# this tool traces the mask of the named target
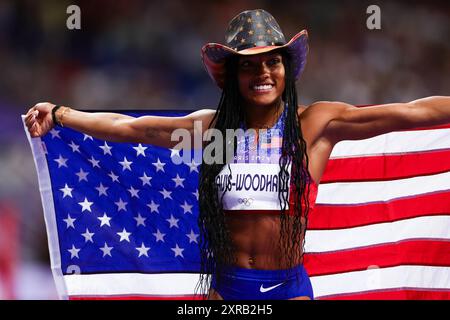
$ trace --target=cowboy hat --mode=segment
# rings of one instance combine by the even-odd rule
[[[201,54],[203,63],[208,73],[217,85],[223,89],[225,78],[225,60],[231,56],[241,56],[258,54],[284,48],[290,54],[294,68],[295,79],[298,79],[305,66],[308,49],[308,35],[305,29],[295,35],[290,41],[286,42],[284,35],[280,27],[272,15],[266,11],[261,9],[249,10],[241,12],[230,21],[225,37],[226,45],[215,43],[208,43],[202,47]]]

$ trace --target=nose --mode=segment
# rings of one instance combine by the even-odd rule
[[[256,73],[259,76],[267,75],[268,77],[269,69],[269,68],[265,62],[261,62],[257,64]]]

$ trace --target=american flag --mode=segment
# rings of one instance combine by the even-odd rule
[[[171,159],[180,155],[174,150],[147,145],[105,142],[67,128],[56,127],[43,138],[29,139],[37,170],[48,235],[52,269],[60,297],[72,299],[98,298],[192,299],[199,268],[197,214],[199,161],[176,165]],[[344,141],[335,146],[319,188],[316,209],[310,217],[306,239],[305,267],[310,275],[316,299],[450,299],[450,125],[441,127],[391,133],[360,141]],[[183,115],[182,112],[143,112],[126,112],[133,116],[148,114],[171,116]]]
[[[44,138],[30,140],[38,171],[40,189],[43,203],[54,277],[61,297],[70,299],[113,297],[121,298],[190,297],[198,278],[199,262],[197,215],[198,211],[198,174],[200,161],[175,165],[172,157],[181,157],[178,151],[148,145],[105,142],[67,128],[55,127]]]
[[[359,141],[342,141],[335,146],[319,186],[316,209],[310,217],[306,239],[306,254],[305,267],[309,272],[316,297],[320,299],[450,299],[450,125],[432,128],[394,132]]]

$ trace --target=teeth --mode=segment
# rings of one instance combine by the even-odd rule
[[[254,90],[269,90],[274,86],[272,85],[256,85],[252,88],[254,88]]]

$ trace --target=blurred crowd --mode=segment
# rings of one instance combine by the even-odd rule
[[[307,66],[298,84],[300,102],[306,105],[319,100],[338,100],[358,105],[408,101],[431,95],[450,95],[450,5],[443,1],[392,1],[378,2],[381,12],[381,30],[369,30],[366,26],[368,1],[303,1],[295,0],[183,1],[105,0],[67,1],[63,0],[23,1],[1,0],[0,8],[0,208],[5,207],[17,217],[19,231],[14,236],[20,241],[17,270],[29,270],[35,283],[48,281],[45,274],[40,278],[42,272],[50,272],[44,223],[34,164],[20,118],[29,107],[40,101],[49,101],[82,109],[183,109],[216,108],[220,93],[204,70],[200,57],[200,49],[207,42],[224,43],[223,36],[229,20],[243,9],[265,8],[276,18],[288,39],[301,30],[307,29],[310,36],[310,48]],[[16,298],[53,298],[53,288],[40,291],[19,281],[11,295]],[[81,8],[81,30],[69,30],[66,26],[66,7],[75,3]],[[0,297],[8,297],[2,284],[0,264]],[[0,235],[0,244],[11,239]]]

